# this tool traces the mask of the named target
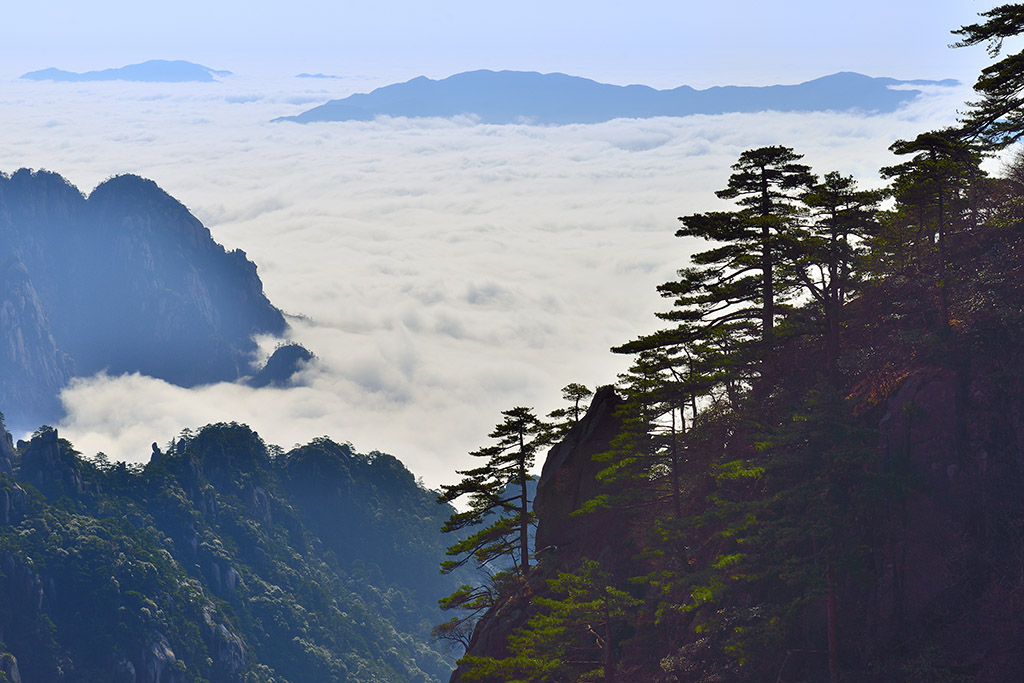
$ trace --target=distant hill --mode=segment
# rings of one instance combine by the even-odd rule
[[[281,334],[287,326],[282,313],[267,300],[255,266],[241,250],[226,251],[185,207],[151,181],[130,174],[111,178],[95,188],[88,198],[55,172],[20,170],[8,177],[0,172],[0,408],[15,429],[31,429],[60,416],[57,394],[72,376],[89,376],[104,369],[113,374],[138,372],[184,386],[236,380],[249,374],[249,362],[256,349],[253,334]]]
[[[756,87],[728,86],[697,90],[687,85],[664,91],[641,85],[617,86],[559,73],[478,70],[457,74],[440,81],[422,77],[326,103],[295,116],[281,117],[275,120],[303,123],[322,121],[371,120],[378,116],[411,117],[449,117],[469,114],[488,124],[524,123],[557,125],[602,122],[618,118],[641,118],[739,112],[857,110],[868,112],[891,112],[921,94],[911,86],[927,85],[954,86],[957,81],[902,81],[890,78],[875,78],[851,72],[842,72],[796,85]]]
[[[142,63],[129,65],[123,67],[77,73],[54,68],[48,68],[23,74],[20,78],[39,81],[46,80],[72,82],[121,80],[143,82],[209,82],[217,80],[215,77],[231,75],[231,71],[215,70],[205,66],[181,60],[150,60]]]

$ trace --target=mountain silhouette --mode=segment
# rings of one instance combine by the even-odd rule
[[[211,82],[217,80],[215,77],[231,75],[231,71],[215,70],[205,66],[181,60],[151,60],[122,67],[79,73],[52,68],[44,69],[23,74],[20,78],[39,81],[46,80],[72,82],[120,80],[142,82]]]
[[[0,275],[0,407],[13,427],[29,429],[60,417],[56,394],[72,376],[89,376],[102,370],[116,375],[137,372],[186,387],[245,377],[256,350],[254,334],[281,334],[287,327],[283,314],[267,300],[255,266],[240,249],[228,250],[214,241],[208,229],[181,204],[151,181],[132,175],[115,176],[96,187],[88,197],[55,172],[20,170],[9,176],[0,173]]]
[[[555,125],[597,123],[619,118],[641,118],[739,112],[857,110],[868,112],[892,112],[921,94],[910,86],[922,85],[954,86],[958,81],[902,81],[890,78],[875,78],[852,72],[841,72],[796,85],[777,85],[762,87],[726,86],[697,90],[687,85],[664,91],[641,85],[618,86],[558,73],[479,70],[457,74],[440,81],[421,76],[406,82],[382,87],[370,92],[333,100],[297,115],[274,119],[304,123],[319,121],[370,120],[378,116],[409,117],[450,117],[464,115],[477,117],[481,123],[498,124],[523,123]]]

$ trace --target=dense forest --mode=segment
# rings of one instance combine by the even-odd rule
[[[659,292],[667,299],[662,328],[612,349],[634,359],[615,386],[599,389],[586,416],[572,415],[547,459],[532,510],[525,504],[528,467],[551,431],[525,407],[505,411],[489,445],[472,454],[487,459],[442,493],[444,501],[465,497],[468,510],[452,515],[445,530],[474,529],[474,534],[451,545],[445,569],[477,563],[482,579],[463,586],[440,603],[454,615],[434,633],[468,648],[452,681],[534,682],[595,681],[1017,681],[1024,677],[1024,579],[1024,458],[1024,155],[1010,147],[1024,135],[1024,52],[1000,57],[1004,41],[1024,33],[1024,4],[1007,4],[982,14],[982,22],[959,29],[957,48],[986,44],[992,59],[958,125],[893,143],[894,163],[879,172],[888,185],[870,189],[838,171],[808,168],[795,148],[778,145],[743,151],[717,193],[732,209],[680,216],[676,235],[707,244]],[[990,175],[981,166],[1003,152],[1003,169]],[[524,531],[535,517],[539,524],[534,548]]]
[[[155,443],[147,466],[111,463],[103,454],[85,458],[52,428],[43,426],[29,441],[12,444],[10,434],[0,431],[0,681],[112,681],[166,683],[196,681],[443,681],[453,661],[429,641],[430,627],[441,618],[434,598],[458,583],[434,571],[445,550],[439,526],[452,509],[442,508],[395,457],[381,453],[362,454],[324,437],[285,453],[242,424],[217,424],[183,432],[161,450]]]

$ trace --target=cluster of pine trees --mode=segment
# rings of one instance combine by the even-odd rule
[[[569,566],[531,572],[527,483],[536,452],[559,435],[525,408],[511,409],[491,435],[496,442],[473,453],[488,460],[440,495],[445,503],[467,495],[470,507],[450,518],[445,531],[474,530],[451,547],[443,572],[473,562],[489,572],[479,586],[464,586],[440,605],[459,614],[434,632],[468,646],[477,617],[511,599],[530,600],[532,617],[508,637],[505,656],[468,656],[462,660],[462,681],[600,681],[859,680],[901,672],[907,680],[961,680],[953,673],[929,669],[927,657],[898,654],[890,668],[876,660],[870,673],[855,644],[844,642],[842,603],[853,604],[872,570],[867,532],[876,516],[915,485],[913,473],[880,459],[876,435],[860,416],[891,387],[900,349],[880,347],[864,317],[868,307],[889,307],[889,319],[912,319],[913,352],[941,364],[972,324],[987,275],[963,260],[968,247],[1024,220],[1024,162],[1019,154],[1000,178],[985,174],[980,162],[1024,137],[1024,52],[1003,57],[984,70],[975,87],[978,96],[957,125],[892,144],[897,163],[881,170],[886,189],[866,189],[836,170],[817,177],[790,146],[769,146],[742,152],[718,197],[733,202],[732,210],[682,215],[676,235],[709,244],[659,290],[672,306],[658,315],[665,327],[612,349],[634,359],[619,381],[621,433],[601,459],[603,492],[583,506],[582,513],[624,515],[630,520],[629,557],[595,554]],[[1003,40],[1024,33],[1024,4],[1005,4],[981,15],[984,21],[956,30],[960,47],[983,44],[998,58]],[[589,390],[573,384],[563,392],[575,408],[558,416],[572,424]],[[816,624],[813,638],[793,633]]]

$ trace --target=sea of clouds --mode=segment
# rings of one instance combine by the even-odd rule
[[[730,166],[744,149],[773,144],[792,145],[819,174],[835,169],[876,187],[879,167],[895,162],[887,148],[894,140],[951,123],[968,93],[962,88],[935,88],[898,113],[880,116],[853,113],[749,114],[651,119],[553,127],[479,125],[471,118],[301,124],[270,121],[382,83],[350,79],[260,79],[231,76],[221,82],[181,84],[5,82],[0,90],[0,172],[25,167],[58,171],[86,193],[108,176],[130,172],[150,178],[189,208],[227,249],[241,248],[256,262],[270,300],[291,317],[291,337],[317,354],[296,388],[256,390],[230,383],[185,390],[142,375],[79,378],[61,395],[68,416],[58,427],[86,455],[102,451],[115,460],[146,461],[153,440],[163,445],[183,429],[220,421],[242,421],[285,449],[320,435],[397,455],[430,486],[458,479],[453,471],[474,465],[466,453],[484,444],[502,409],[524,404],[545,413],[559,406],[561,387],[570,382],[610,384],[629,362],[608,349],[659,326],[652,313],[665,307],[654,290],[702,246],[673,237],[678,215],[728,206],[712,194],[726,185]],[[279,340],[261,340],[264,358]]]

